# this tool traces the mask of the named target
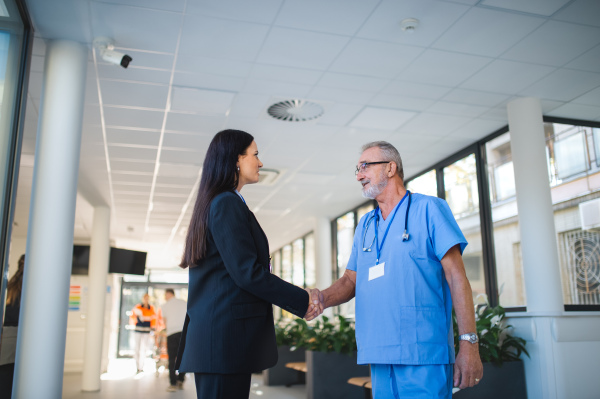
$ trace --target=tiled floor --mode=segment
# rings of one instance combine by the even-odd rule
[[[192,399],[196,397],[193,375],[187,375],[183,390],[171,393],[166,391],[169,384],[168,369],[156,374],[154,364],[147,362],[143,373],[136,375],[133,360],[119,360],[112,362],[107,373],[103,374],[101,378],[101,389],[97,392],[81,392],[81,373],[69,373],[64,375],[63,386],[63,399],[109,399],[122,398],[133,399],[137,398],[144,399],[170,398],[175,399]],[[273,387],[263,386],[262,375],[253,375],[250,399],[306,399],[305,385],[298,385],[290,387],[280,386]]]

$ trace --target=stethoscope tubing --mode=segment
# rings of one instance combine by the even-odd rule
[[[375,229],[379,228],[378,227],[379,219],[378,215],[379,207],[377,207],[374,211],[373,215],[365,220],[364,225],[362,245],[363,243],[363,252],[372,252],[372,247],[375,242],[376,237],[375,234],[372,242],[369,247],[365,247],[365,242],[366,236],[369,226],[374,219],[376,219],[375,224]],[[409,211],[411,203],[412,196],[411,192],[407,190],[408,195],[408,199],[407,208],[405,215],[405,221],[404,232],[402,237],[402,241],[408,241],[409,235],[407,231],[408,227],[408,219]]]

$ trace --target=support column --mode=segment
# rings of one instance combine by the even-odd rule
[[[315,222],[314,233],[315,231],[315,246],[316,268],[316,287],[322,290],[328,288],[332,283],[332,259],[331,222],[326,218],[317,218]],[[328,309],[323,313],[330,318],[333,314],[332,309]]]
[[[514,168],[523,264],[528,312],[562,312],[564,308],[561,285],[557,241],[546,156],[546,148],[541,103],[537,98],[521,98],[508,103],[508,114],[512,156]]]
[[[101,363],[105,314],[106,292],[110,250],[110,208],[103,206],[94,208],[93,228],[91,242],[89,268],[89,285],[86,324],[85,347],[82,381],[82,391],[96,391],[100,390]]]
[[[61,398],[62,390],[69,289],[72,259],[76,196],[88,51],[86,46],[76,42],[59,40],[49,42],[47,48],[36,148],[28,231],[26,257],[18,333],[13,398]]]

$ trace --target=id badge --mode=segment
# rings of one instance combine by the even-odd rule
[[[384,268],[385,262],[376,265],[369,268],[369,276],[368,280],[370,281],[378,278],[384,276]]]

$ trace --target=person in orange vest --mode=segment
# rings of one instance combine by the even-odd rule
[[[142,301],[133,308],[131,317],[133,322],[135,325],[134,332],[135,346],[134,348],[135,352],[134,356],[136,361],[137,371],[139,373],[143,371],[144,361],[146,357],[147,350],[151,345],[151,332],[155,331],[157,320],[157,314],[155,308],[149,304],[149,294],[144,294]]]

